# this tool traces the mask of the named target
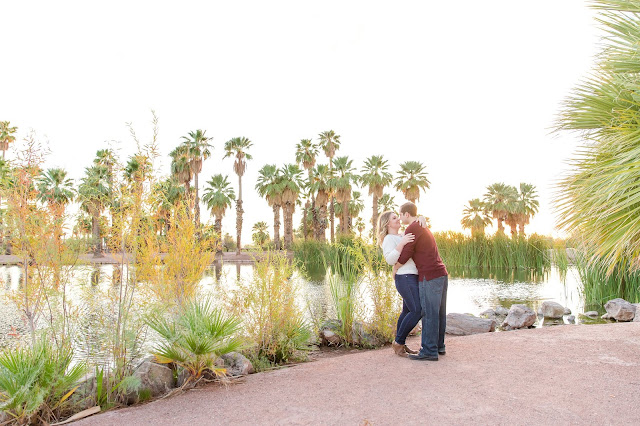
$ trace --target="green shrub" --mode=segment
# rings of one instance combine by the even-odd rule
[[[199,301],[192,300],[177,309],[173,315],[153,314],[147,318],[147,324],[165,340],[153,348],[152,352],[159,363],[173,363],[183,368],[190,374],[186,383],[194,383],[201,378],[205,372],[209,372],[216,376],[225,375],[226,369],[217,367],[215,363],[219,356],[232,351],[238,350],[241,346],[241,341],[236,335],[240,330],[240,320],[236,318],[225,315],[221,309],[214,308],[210,299],[206,298]]]
[[[73,350],[67,345],[58,348],[50,342],[40,339],[31,347],[5,351],[0,354],[0,410],[9,414],[19,424],[39,423],[48,423],[70,414],[70,405],[69,398],[77,388],[76,384],[85,373],[86,367],[84,363],[78,363],[72,366]]]

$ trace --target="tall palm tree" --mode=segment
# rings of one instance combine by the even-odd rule
[[[304,239],[307,240],[307,223],[306,216],[309,209],[309,204],[311,204],[311,213],[314,218],[313,223],[316,222],[315,218],[316,214],[315,207],[315,201],[311,190],[312,170],[315,165],[317,156],[319,152],[318,147],[309,139],[302,139],[296,146],[296,161],[298,164],[302,164],[303,168],[308,171],[308,183],[306,186],[309,192],[305,206],[303,220],[303,229]]]
[[[427,173],[423,164],[417,161],[408,161],[401,164],[396,181],[395,188],[403,193],[407,200],[415,204],[420,198],[420,192],[430,188],[430,182],[427,178]]]
[[[295,210],[296,202],[302,190],[302,170],[295,164],[287,164],[282,167],[281,171],[282,199],[282,203],[284,219],[284,245],[286,250],[290,250],[293,240],[293,222],[292,217]]]
[[[217,174],[212,176],[211,180],[207,182],[204,192],[203,201],[212,214],[215,218],[215,223],[214,228],[219,237],[222,238],[222,233],[221,222],[227,208],[231,207],[232,203],[235,199],[235,193],[227,177],[220,174]]]
[[[245,159],[250,160],[252,159],[251,155],[246,151],[252,146],[252,142],[245,137],[236,137],[226,142],[224,147],[225,151],[225,158],[235,156],[234,171],[238,176],[239,183],[238,196],[236,204],[237,216],[236,222],[237,234],[237,245],[236,254],[240,254],[241,250],[242,216],[243,212],[242,203],[243,205],[242,194],[242,177],[246,169],[246,163]]]
[[[263,221],[259,221],[254,224],[252,228],[252,240],[262,249],[265,243],[267,243],[269,239],[268,228],[268,224]]]
[[[192,177],[191,159],[188,146],[183,143],[178,146],[173,150],[169,154],[172,160],[171,163],[171,175],[175,177],[178,182],[185,186],[185,194],[189,197],[191,193],[190,184]]]
[[[280,184],[281,178],[280,172],[275,165],[265,165],[259,170],[257,182],[255,188],[260,196],[265,198],[269,206],[272,207],[274,216],[274,242],[276,250],[280,250],[280,210],[282,206],[282,185]]]
[[[361,193],[358,191],[352,191],[351,197],[347,204],[348,208],[346,217],[348,218],[344,223],[344,213],[343,206],[344,204],[340,202],[336,203],[336,214],[342,218],[340,223],[342,228],[346,229],[345,233],[350,233],[352,228],[353,219],[358,218],[360,214],[364,208],[364,203],[361,197]]]
[[[517,198],[517,191],[515,187],[501,183],[495,183],[487,187],[487,193],[484,194],[484,202],[488,211],[491,212],[493,218],[497,220],[498,233],[504,233],[504,229],[503,222],[507,220],[510,213],[514,211],[514,205]]]
[[[315,238],[321,241],[326,241],[327,213],[327,203],[328,203],[332,193],[331,186],[331,176],[329,167],[326,165],[320,164],[312,169],[311,178],[311,190],[315,195],[315,203],[317,210],[314,226],[315,232]]]
[[[336,201],[348,206],[348,203],[352,195],[353,184],[357,183],[359,178],[354,172],[353,161],[346,156],[334,158],[333,164],[336,174],[331,181],[331,185],[334,189]],[[348,208],[346,209],[342,209],[341,232],[345,233],[349,232],[348,227]]]
[[[375,245],[375,240],[377,236],[376,230],[377,222],[379,214],[378,207],[379,198],[383,196],[383,192],[385,187],[392,183],[393,179],[392,175],[388,171],[388,161],[384,160],[383,156],[379,156],[373,155],[365,160],[362,170],[361,180],[363,187],[368,187],[368,194],[373,196],[372,216],[371,220],[372,228],[372,235]]]
[[[176,181],[175,177],[171,176],[161,181],[156,183],[152,189],[152,193],[151,202],[160,226],[164,231],[164,235],[167,235],[170,228],[171,216],[176,207],[181,202],[185,200],[185,188]]]
[[[11,126],[9,121],[0,121],[0,149],[3,153],[2,158],[4,161],[5,157],[5,153],[11,143],[15,142],[15,136],[13,136],[17,131],[17,127]]]
[[[111,149],[101,149],[96,152],[96,156],[93,161],[95,165],[104,166],[107,170],[110,196],[109,205],[109,212],[111,219],[111,226],[114,227],[114,209],[115,205],[114,200],[115,193],[114,188],[114,167],[116,166],[117,162],[114,151]]]
[[[335,153],[340,147],[340,136],[336,134],[332,129],[328,131],[325,131],[319,134],[319,146],[324,152],[329,159],[329,171],[330,177],[333,177],[333,160]],[[330,193],[330,208],[329,212],[330,216],[330,231],[331,243],[333,243],[335,238],[334,233],[335,198],[333,193]]]
[[[94,257],[98,257],[102,256],[102,243],[99,222],[100,216],[111,197],[108,179],[108,170],[103,166],[95,165],[85,169],[85,174],[78,188],[78,197],[80,201],[82,209],[91,215],[92,219],[92,231],[94,244],[93,248]]]
[[[56,222],[56,239],[60,240],[62,233],[62,220],[66,206],[73,201],[75,195],[72,180],[67,177],[67,172],[60,168],[50,168],[41,174],[37,182],[37,199],[48,206]]]
[[[463,213],[463,217],[461,221],[461,224],[464,229],[470,229],[473,237],[484,235],[486,226],[490,226],[492,222],[491,218],[487,214],[486,206],[478,197],[469,201],[469,205],[464,207]]]
[[[212,146],[209,142],[213,139],[206,136],[206,131],[199,129],[194,132],[189,132],[187,136],[182,137],[184,143],[187,147],[190,160],[189,162],[189,166],[194,176],[195,198],[195,216],[194,220],[197,227],[201,226],[200,225],[199,186],[198,177],[202,170],[203,161],[207,159],[211,156],[211,150]]]
[[[518,216],[518,226],[520,236],[525,236],[525,225],[529,224],[530,220],[539,210],[539,203],[535,185],[524,183],[520,183],[520,189],[517,202],[519,215]]]
[[[139,154],[136,154],[130,157],[124,169],[124,176],[128,183],[134,184],[137,193],[142,191],[142,183],[147,178],[152,166],[147,156]]]

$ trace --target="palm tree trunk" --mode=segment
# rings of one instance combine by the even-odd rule
[[[334,201],[335,203],[335,197],[331,196],[330,209],[330,228],[331,226],[330,233],[331,243],[334,243],[335,239],[334,233],[335,231],[334,229],[335,227],[334,221],[335,211]]]
[[[102,242],[100,237],[99,220],[97,215],[92,214],[92,234],[94,242],[94,248],[93,257],[102,257]]]
[[[320,241],[326,241],[326,227],[327,223],[326,212],[327,208],[326,203],[319,206],[318,209],[317,219],[318,223],[316,239]]]
[[[345,235],[349,233],[349,222],[348,224],[349,219],[349,215],[348,206],[349,202],[344,200],[343,204],[343,210],[342,208],[343,217],[341,223],[342,221],[342,231]]]
[[[290,233],[292,229],[291,220],[292,215],[290,215],[290,209],[291,211],[290,203],[286,202],[283,204],[284,226],[284,246],[285,250],[289,250],[291,246],[291,235]]]
[[[309,209],[309,207],[310,203],[308,199],[305,204],[305,205],[303,213],[303,230],[304,240],[307,241],[307,216]]]
[[[196,232],[197,234],[200,227],[200,212],[199,201],[198,180],[198,173],[194,173],[195,195],[195,216],[194,221],[196,228]]]
[[[217,234],[221,242],[222,240],[221,222],[222,218],[218,216],[216,216],[214,225],[214,229]],[[217,254],[222,252],[222,244],[220,244],[221,245],[218,245],[216,250]]]
[[[502,221],[503,223],[503,219],[499,218],[497,219],[498,229],[498,233],[500,233],[504,234],[504,227]]]
[[[371,235],[373,243],[376,244],[377,240],[377,233],[376,231],[378,215],[379,215],[378,210],[378,198],[376,194],[373,194],[373,206],[372,211],[373,209],[372,219],[371,224],[372,222],[372,228]]]
[[[243,212],[242,205],[243,201],[242,200],[242,182],[240,174],[239,177],[239,186],[237,206],[237,222],[236,226],[237,236],[237,248],[236,253],[238,256],[241,252],[241,244],[242,220],[242,216]]]
[[[274,215],[274,239],[275,247],[276,251],[281,249],[280,242],[280,206],[278,205],[273,205],[272,207]]]

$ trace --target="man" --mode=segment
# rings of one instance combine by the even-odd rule
[[[410,201],[400,207],[400,218],[403,224],[409,225],[404,233],[411,233],[415,235],[414,241],[407,243],[402,250],[398,263],[403,264],[412,258],[418,270],[418,277],[420,301],[422,310],[422,324],[421,349],[417,355],[409,355],[409,359],[420,360],[437,361],[439,355],[445,355],[444,337],[446,326],[446,301],[448,285],[448,273],[445,266],[440,257],[434,237],[428,228],[423,228],[417,221],[417,206]]]

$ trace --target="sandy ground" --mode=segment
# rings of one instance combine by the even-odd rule
[[[328,357],[289,368],[251,375],[230,386],[211,385],[141,406],[107,412],[78,422],[73,425],[317,424],[381,425],[392,424],[492,424],[497,425],[640,424],[640,323],[563,326],[447,338],[447,352],[438,362],[414,361],[395,356],[389,347],[378,350],[353,352],[337,357]],[[415,338],[409,344],[416,347],[419,341]]]

